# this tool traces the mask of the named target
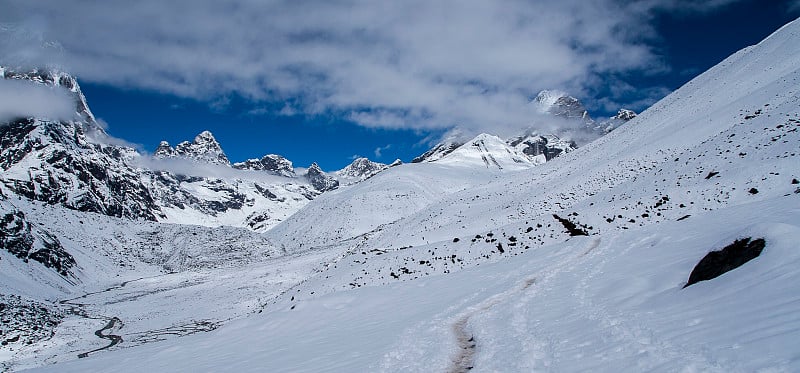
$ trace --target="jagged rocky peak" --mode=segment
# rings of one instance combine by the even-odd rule
[[[318,164],[315,161],[308,169],[305,176],[314,188],[321,192],[333,190],[339,188],[339,181],[322,171]]]
[[[25,80],[53,87],[62,87],[70,92],[75,99],[76,113],[82,117],[87,124],[96,126],[98,130],[102,130],[96,123],[95,117],[89,108],[85,97],[81,90],[76,78],[58,68],[53,67],[49,68],[16,69],[0,66],[0,76],[3,79],[8,79]]]
[[[169,158],[176,157],[206,163],[230,166],[230,162],[218,142],[210,131],[203,131],[195,137],[192,142],[185,141],[178,144],[173,149],[167,141],[162,141],[153,155],[158,158]]]
[[[249,159],[243,162],[239,162],[232,165],[237,169],[259,171],[266,171],[278,175],[290,177],[294,177],[295,173],[292,162],[282,156],[275,154],[269,154],[259,159]]]
[[[75,78],[68,74],[54,69],[20,70],[2,69],[3,78],[29,80],[35,83],[63,87],[74,95],[77,114],[74,119],[58,121],[34,117],[17,119],[0,126],[0,179],[1,187],[18,196],[72,209],[126,218],[156,220],[162,213],[141,179],[138,171],[125,162],[136,152],[131,149],[98,141],[107,135],[97,123],[87,105]]]
[[[566,119],[575,119],[583,121],[587,123],[592,123],[593,121],[585,107],[577,98],[570,96],[563,91],[551,90],[542,90],[537,96],[535,100],[541,112],[550,114],[554,116]]]
[[[355,182],[365,180],[392,166],[385,164],[371,161],[366,158],[362,157],[356,159],[346,167],[336,172],[336,175],[343,179],[348,179]],[[394,162],[400,161],[398,160]]]
[[[174,150],[167,141],[161,141],[154,153],[154,156],[160,158],[164,158],[171,157],[175,155],[175,151]]]
[[[355,159],[350,165],[337,172],[338,175],[343,177],[359,179],[363,180],[372,176],[390,167],[388,165],[372,161],[364,157]]]

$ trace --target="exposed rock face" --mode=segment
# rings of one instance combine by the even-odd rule
[[[65,251],[58,239],[50,233],[40,228],[33,228],[21,211],[0,206],[0,246],[18,258],[26,262],[33,260],[55,271],[64,277],[74,277],[71,270],[76,264],[75,260],[69,253]]]
[[[161,141],[154,153],[154,156],[161,159],[165,158],[176,157],[175,151],[170,145],[167,141]]]
[[[64,319],[64,313],[50,304],[32,301],[16,295],[8,294],[0,294],[0,317],[3,321],[0,325],[0,346],[24,346],[48,339],[54,335],[56,326]]]
[[[571,151],[577,148],[576,142],[572,141],[563,140],[554,135],[539,135],[528,133],[528,134],[510,139],[508,141],[509,145],[519,150],[532,159],[544,157],[544,161],[548,161],[563,153]]]
[[[622,108],[618,112],[612,119],[618,119],[624,121],[628,121],[636,117],[637,115],[638,114],[633,111]]]
[[[568,119],[579,119],[588,122],[593,122],[588,112],[580,101],[576,98],[570,96],[566,96],[558,99],[555,104],[549,109],[549,113],[557,117]]]
[[[138,171],[125,162],[136,152],[132,149],[98,142],[108,136],[95,120],[75,79],[63,73],[38,71],[16,73],[5,70],[4,77],[14,79],[28,79],[41,84],[67,88],[73,96],[76,104],[76,119],[69,121],[52,121],[33,118],[20,118],[0,126],[0,168],[3,172],[0,176],[0,187],[27,198],[82,211],[95,212],[112,216],[139,219],[155,220],[162,213],[140,179]]]
[[[266,171],[277,175],[289,177],[294,177],[295,174],[292,162],[282,156],[274,154],[269,154],[259,159],[249,159],[244,162],[240,162],[233,164],[233,167],[237,169],[260,171]]]
[[[204,163],[230,166],[230,162],[217,141],[210,131],[203,131],[195,137],[192,142],[185,141],[180,143],[172,149],[167,141],[162,141],[154,154],[157,158],[167,158],[176,157]]]
[[[684,288],[699,282],[713,279],[727,272],[737,268],[757,257],[761,254],[766,245],[766,241],[762,238],[754,239],[747,237],[736,241],[721,250],[708,253],[695,267],[690,274],[689,279]]]
[[[631,120],[635,118],[638,114],[633,111],[629,110],[623,108],[619,110],[617,114],[611,117],[606,120],[601,122],[596,126],[595,130],[601,133],[605,134],[610,132]]]
[[[197,177],[178,175],[165,171],[147,172],[152,176],[150,188],[154,196],[163,207],[175,207],[183,210],[189,208],[196,210],[206,215],[214,216],[232,209],[237,210],[248,204],[252,205],[253,201],[237,190],[236,186],[221,179]],[[191,193],[189,189],[185,188],[185,183],[193,183],[216,194],[215,199],[202,199]]]
[[[324,173],[320,168],[317,163],[313,163],[309,168],[305,176],[314,188],[321,192],[329,191],[338,188],[339,182],[334,178]]]

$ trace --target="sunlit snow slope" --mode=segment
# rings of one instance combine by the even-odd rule
[[[270,237],[285,248],[325,246],[349,250],[319,273],[267,302],[262,313],[229,324],[213,332],[110,352],[39,369],[62,372],[109,371],[630,371],[800,371],[800,253],[800,157],[800,22],[794,21],[754,47],[740,51],[603,138],[535,168],[516,172],[495,172],[466,177],[458,167],[427,165],[394,167],[358,185],[319,198],[272,230]],[[743,237],[763,238],[767,244],[761,256],[717,278],[682,288],[700,258]],[[385,198],[396,184],[394,200]]]

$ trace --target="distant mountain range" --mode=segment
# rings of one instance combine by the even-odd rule
[[[55,121],[42,118],[18,118],[0,128],[0,161],[2,190],[31,199],[78,210],[134,219],[213,226],[226,225],[264,231],[285,219],[322,193],[358,183],[402,162],[398,160],[390,165],[359,158],[341,170],[326,174],[315,162],[298,175],[291,161],[280,155],[273,154],[232,164],[211,132],[203,131],[191,141],[185,141],[173,146],[164,141],[154,150],[152,158],[112,140],[96,121],[75,78],[64,72],[52,69],[21,71],[2,68],[2,79],[16,79],[67,89],[74,99],[76,116],[70,121]],[[575,142],[561,139],[556,134],[540,134],[532,129],[506,140],[485,133],[465,142],[459,137],[449,137],[411,162],[432,162],[482,168],[517,169],[538,165],[576,148]],[[632,112],[620,110],[620,115],[598,125],[591,119],[580,101],[565,94],[553,91],[542,91],[532,103],[540,106],[541,111],[562,119],[575,120],[588,130],[597,132],[596,128],[613,129],[636,115]]]

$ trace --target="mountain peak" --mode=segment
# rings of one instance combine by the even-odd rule
[[[594,124],[594,120],[590,116],[586,109],[579,99],[569,95],[565,92],[557,90],[542,90],[534,100],[540,112],[552,115],[558,117],[570,120],[578,120],[588,125]]]
[[[334,178],[328,175],[322,171],[318,164],[314,161],[309,167],[305,176],[309,181],[314,188],[321,192],[333,190],[339,187],[339,182]]]
[[[388,165],[372,161],[365,157],[361,157],[356,159],[349,165],[343,169],[336,172],[336,175],[342,178],[350,179],[356,181],[356,182],[364,180],[388,168]]]
[[[230,162],[218,142],[210,131],[203,131],[195,137],[192,142],[185,141],[180,143],[173,148],[171,148],[168,142],[162,140],[154,154],[158,158],[166,158],[177,157],[191,160],[206,163],[230,166]]]
[[[204,130],[194,138],[194,143],[198,144],[203,143],[218,143],[217,141],[211,132],[207,130]]]
[[[73,98],[75,103],[75,110],[85,121],[88,125],[92,126],[94,130],[102,131],[102,127],[98,126],[95,117],[89,108],[85,97],[75,77],[57,68],[37,68],[25,70],[16,70],[12,68],[0,66],[0,79],[27,80],[39,84],[55,87],[61,87],[69,91]]]
[[[563,97],[568,97],[567,93],[559,90],[541,90],[538,94],[534,101],[539,104],[543,112],[547,112],[550,108],[556,104],[557,100]]]
[[[266,171],[278,175],[290,177],[294,177],[295,174],[292,162],[282,156],[275,154],[268,154],[259,159],[249,159],[243,162],[239,162],[232,165],[237,169],[259,171]]]

